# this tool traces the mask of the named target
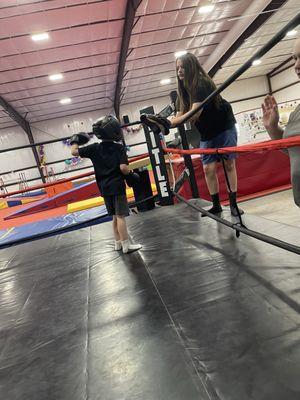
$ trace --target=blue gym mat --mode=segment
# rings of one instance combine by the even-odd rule
[[[105,206],[101,206],[56,217],[11,228],[3,230],[0,230],[0,248],[24,242],[30,240],[60,233],[88,226],[105,222],[113,219],[107,215],[107,211]]]

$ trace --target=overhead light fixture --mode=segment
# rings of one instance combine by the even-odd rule
[[[187,52],[186,50],[182,50],[184,51],[179,51],[174,54],[175,58],[178,58],[188,53]]]
[[[64,98],[60,100],[60,103],[63,105],[70,104],[72,100],[70,99],[72,98]]]
[[[252,64],[253,66],[257,66],[261,64],[263,62],[259,59],[257,59],[253,61]]]
[[[298,32],[297,30],[290,30],[292,31],[288,31],[286,35],[287,37],[291,37],[296,35]]]
[[[60,73],[55,74],[49,75],[49,80],[54,81],[55,81],[63,79],[63,75]]]
[[[171,79],[169,78],[165,78],[167,79],[162,79],[160,82],[161,85],[166,85],[171,83]]]
[[[213,4],[207,3],[209,4],[206,4],[202,6],[198,9],[199,14],[207,14],[213,11],[215,7],[215,5]]]
[[[31,35],[31,39],[34,41],[40,41],[49,39],[49,34],[46,32],[42,33],[36,34]]]

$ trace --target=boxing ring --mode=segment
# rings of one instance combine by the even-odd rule
[[[160,199],[168,204],[176,195],[180,204],[159,207],[141,215],[133,215],[128,221],[130,237],[144,246],[139,252],[124,256],[114,251],[112,231],[105,223],[1,249],[0,256],[2,286],[0,308],[0,316],[4,334],[1,338],[1,390],[7,400],[27,399],[176,400],[270,400],[297,400],[300,396],[300,318],[299,277],[300,229],[251,215],[235,218],[225,209],[221,218],[206,212],[207,202],[198,198],[186,200],[167,181],[158,187]],[[178,151],[163,147],[160,136],[156,135],[152,144],[159,147],[159,159],[164,170],[165,154]],[[190,152],[183,149],[191,186],[194,191]],[[268,44],[272,45],[300,20],[299,15]],[[292,145],[290,138],[285,140],[261,145],[285,147]],[[145,126],[146,136],[151,139],[151,132]],[[149,148],[150,161],[156,159]],[[299,145],[299,138],[292,144]],[[210,218],[201,218],[202,213]]]
[[[129,218],[129,231],[132,238],[143,245],[141,252],[125,257],[115,253],[112,245],[113,239],[107,223],[4,249],[0,253],[2,285],[1,300],[1,323],[7,332],[2,338],[1,369],[2,387],[7,399],[29,398],[50,399],[105,399],[137,398],[156,399],[228,399],[232,400],[251,399],[296,400],[300,392],[298,371],[300,367],[299,322],[299,256],[243,235],[238,240],[232,230],[208,218],[200,218],[200,214],[187,205],[179,204],[172,207],[161,207],[143,214],[143,219],[139,215]],[[246,215],[243,221],[255,230],[262,230],[269,234],[299,246],[299,229]],[[200,200],[190,200],[193,204],[205,206]]]

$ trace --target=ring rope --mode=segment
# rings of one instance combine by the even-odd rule
[[[280,150],[296,147],[300,147],[300,135],[282,139],[275,140],[271,140],[250,144],[229,147],[219,148],[214,148],[204,149],[198,148],[187,150],[176,149],[164,147],[163,150],[167,153],[184,155],[188,154],[189,155],[219,154],[240,153],[245,153],[265,151]]]

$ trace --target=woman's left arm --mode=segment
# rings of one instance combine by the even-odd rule
[[[190,110],[184,114],[178,116],[178,115],[174,117],[170,120],[171,124],[172,127],[176,127],[178,125],[182,124],[186,117],[187,118],[192,112],[192,111],[199,107],[201,103],[199,102],[195,103],[193,103],[192,106],[191,110]],[[186,121],[194,123],[200,116],[202,112],[202,109],[194,115],[189,119]]]

